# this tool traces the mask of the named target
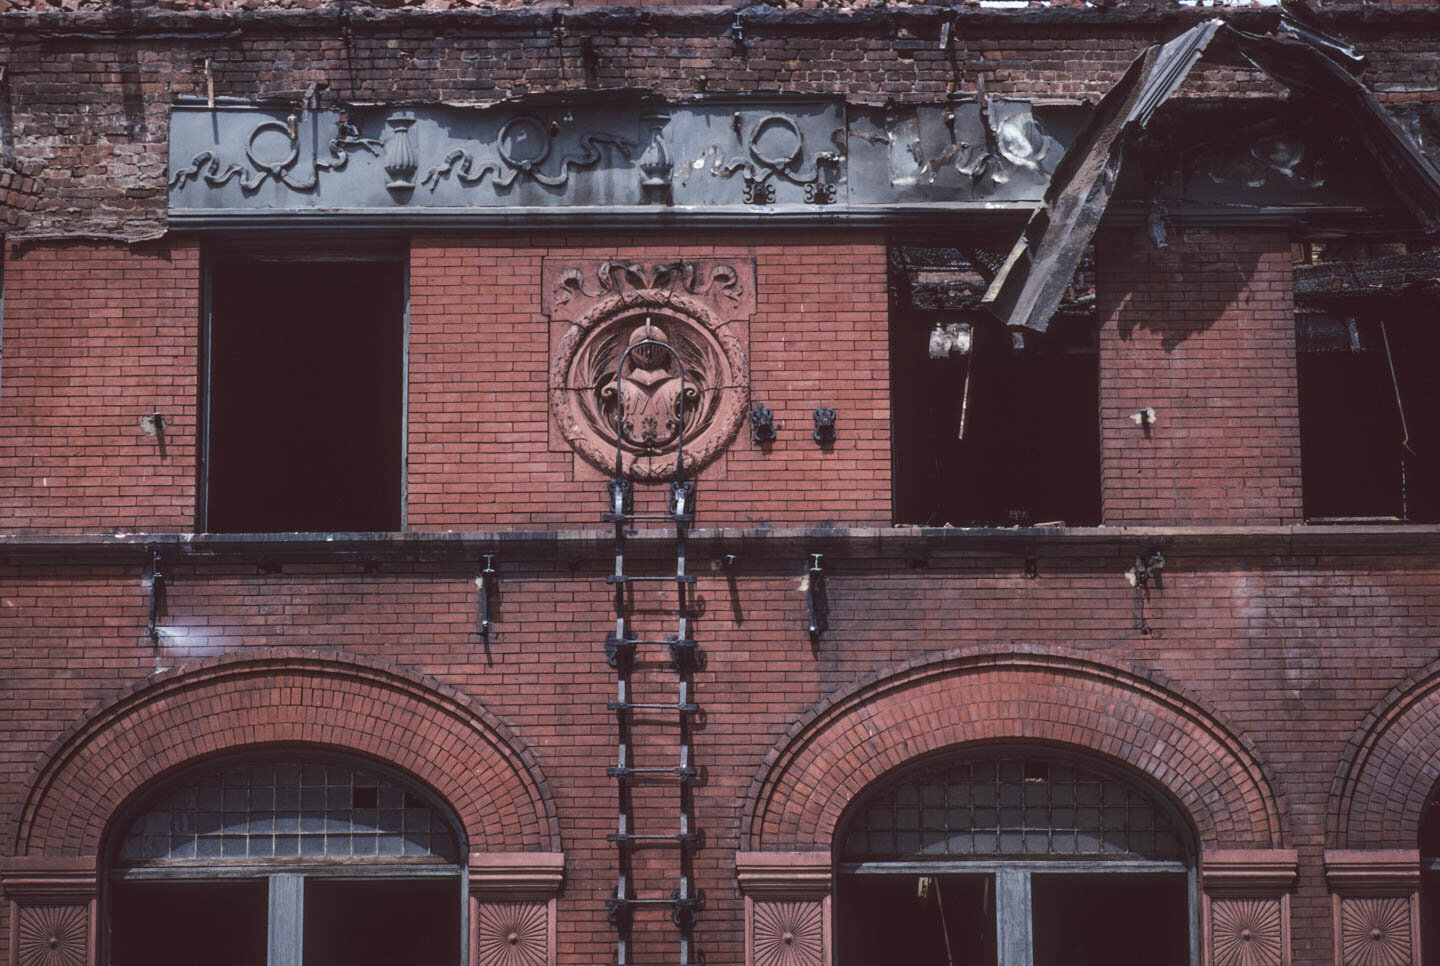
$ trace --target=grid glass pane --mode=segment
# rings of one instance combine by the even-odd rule
[[[1056,756],[1026,753],[991,757],[954,759],[942,765],[908,774],[876,792],[846,832],[844,858],[851,861],[945,857],[1026,856],[1107,857],[1183,861],[1185,837],[1168,807],[1139,783]]]
[[[345,859],[356,857],[413,857],[457,861],[458,848],[447,821],[416,794],[396,782],[344,766],[290,761],[274,763],[233,765],[158,791],[122,840],[119,859],[122,864],[191,860],[218,862],[280,858]]]

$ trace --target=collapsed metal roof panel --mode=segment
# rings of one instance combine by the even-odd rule
[[[1426,232],[1440,231],[1440,173],[1351,71],[1358,70],[1361,59],[1338,41],[1296,20],[1292,13],[1283,20],[1280,33],[1264,36],[1242,32],[1217,19],[1198,24],[1165,44],[1150,46],[1136,58],[1118,83],[1102,98],[1093,116],[1057,168],[1045,195],[982,300],[983,307],[1007,324],[1045,332],[1074,270],[1106,210],[1120,173],[1125,148],[1149,123],[1156,110],[1173,95],[1218,37],[1227,49],[1298,94],[1323,101],[1350,122],[1394,190]]]

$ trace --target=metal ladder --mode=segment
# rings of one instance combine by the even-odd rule
[[[679,955],[675,966],[692,966],[692,934],[703,899],[694,884],[693,851],[700,841],[693,820],[692,782],[697,776],[692,747],[693,717],[700,709],[692,699],[693,675],[704,659],[689,629],[689,588],[696,580],[686,572],[686,539],[694,517],[694,484],[685,478],[683,446],[684,406],[684,366],[669,344],[647,337],[626,348],[617,365],[615,386],[617,403],[615,476],[608,483],[608,509],[602,519],[614,525],[615,572],[605,578],[614,590],[615,627],[604,643],[607,662],[616,673],[616,699],[606,706],[617,715],[618,761],[606,771],[617,783],[618,814],[616,831],[606,837],[617,846],[617,882],[615,894],[605,900],[608,919],[617,932],[617,958],[611,966],[633,966],[632,935],[636,911],[647,906],[669,906],[671,919],[679,933]],[[629,354],[642,346],[662,346],[679,369],[681,384],[676,413],[678,450],[675,476],[668,489],[666,510],[662,513],[635,513],[634,488],[623,467],[623,442],[630,427],[624,415],[624,393],[620,383]],[[668,520],[675,528],[676,563],[674,575],[634,576],[626,573],[626,530],[633,522]],[[672,583],[676,591],[675,634],[640,636],[631,627],[627,594],[628,587]],[[674,765],[637,766],[632,739],[633,712],[674,712],[678,735]],[[668,897],[636,895],[633,871],[634,852],[637,847],[673,845],[678,851],[678,886]],[[633,811],[633,789],[637,781],[675,781],[678,806],[677,826],[650,834],[637,829]],[[677,678],[674,701],[637,700],[630,681],[640,647],[668,647],[668,665]]]

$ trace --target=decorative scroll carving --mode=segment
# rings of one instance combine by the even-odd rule
[[[1412,944],[1411,901],[1405,897],[1342,897],[1340,901],[1340,943],[1344,966],[1412,966]]]
[[[822,901],[772,901],[756,900],[753,906],[751,939],[753,952],[752,966],[823,966],[824,946],[824,915]]]
[[[836,200],[834,177],[844,155],[838,152],[817,152],[811,156],[809,172],[803,170],[804,139],[799,125],[789,117],[772,114],[764,117],[750,129],[745,141],[749,158],[737,158],[718,164],[717,172],[726,177],[743,170],[744,200],[750,204],[773,204],[777,198],[772,178],[779,177],[804,187],[806,203],[828,205]],[[742,123],[738,113],[735,120],[737,130]]]
[[[595,276],[598,287],[593,293],[587,289],[584,270],[576,268],[564,270],[552,288],[552,306],[563,306],[577,296],[596,299],[628,289],[666,290],[694,295],[715,294],[738,306],[745,292],[736,269],[728,264],[718,264],[701,269],[695,262],[687,261],[650,265],[608,259],[597,266]]]
[[[617,441],[628,471],[638,480],[655,482],[675,475],[680,440],[684,440],[687,464],[695,468],[714,458],[736,435],[746,407],[747,365],[738,340],[698,301],[665,289],[648,288],[618,294],[602,301],[564,336],[552,375],[552,409],[567,441],[596,466],[613,472]],[[627,349],[647,340],[660,341],[673,348],[680,362],[659,346],[643,346],[630,353],[622,370],[616,368]]]
[[[550,962],[549,939],[549,903],[544,901],[505,903],[480,902],[477,918],[477,934],[475,938],[476,966],[546,966]]]
[[[169,186],[176,189],[198,179],[211,187],[222,187],[237,176],[243,193],[252,194],[271,178],[296,192],[311,192],[318,186],[320,173],[341,171],[348,165],[350,149],[363,149],[378,157],[382,154],[385,145],[379,140],[361,137],[357,128],[341,114],[335,137],[328,142],[329,157],[316,158],[312,170],[305,176],[297,176],[294,171],[301,155],[297,130],[298,116],[290,115],[285,122],[270,119],[255,125],[247,139],[245,153],[250,167],[235,161],[222,169],[222,160],[216,152],[204,151],[194,156],[189,167],[178,170],[170,177]]]
[[[1279,898],[1226,898],[1211,900],[1211,931],[1213,950],[1213,966],[1283,966],[1284,956],[1281,902]]]
[[[16,925],[16,966],[86,966],[88,953],[89,905],[70,904],[62,905],[23,905],[19,906],[18,921]]]
[[[496,160],[479,160],[463,147],[452,150],[422,177],[422,183],[434,191],[440,180],[452,174],[464,185],[478,184],[489,174],[494,188],[509,188],[522,176],[550,187],[567,186],[571,171],[592,167],[603,158],[602,146],[611,146],[627,159],[631,158],[636,145],[630,140],[603,133],[586,133],[578,138],[579,153],[566,155],[559,160],[557,172],[548,173],[543,170],[544,163],[552,153],[555,130],[536,117],[523,115],[510,119],[501,129],[495,143]]]

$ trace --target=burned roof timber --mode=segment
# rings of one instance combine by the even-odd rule
[[[1102,101],[1054,174],[1045,195],[981,303],[1006,324],[1045,332],[1078,262],[1106,210],[1119,175],[1125,149],[1142,135],[1157,109],[1176,92],[1200,59],[1237,60],[1255,67],[1295,93],[1325,103],[1347,120],[1394,190],[1426,233],[1440,232],[1440,174],[1356,76],[1364,61],[1346,44],[1321,32],[1307,15],[1288,6],[1277,33],[1262,36],[1242,31],[1218,19],[1198,24],[1167,43],[1146,48]]]

